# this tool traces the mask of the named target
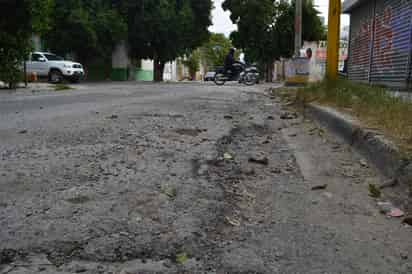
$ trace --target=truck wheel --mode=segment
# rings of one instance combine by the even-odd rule
[[[53,70],[49,73],[49,81],[52,83],[58,83],[62,82],[63,78],[63,77],[62,73],[58,70],[55,69]]]

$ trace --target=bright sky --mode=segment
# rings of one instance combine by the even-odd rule
[[[219,33],[224,33],[226,36],[230,36],[229,35],[232,31],[237,29],[237,26],[232,24],[231,20],[230,19],[230,12],[224,12],[221,6],[224,0],[213,0],[215,8],[212,13],[213,19],[213,25],[208,29],[212,32]]]
[[[224,33],[227,37],[234,30],[236,29],[236,25],[233,25],[229,17],[231,13],[227,12],[224,12],[221,5],[224,0],[213,0],[215,8],[212,13],[213,19],[213,24],[210,28],[210,31],[218,33]],[[321,16],[325,17],[325,21],[327,24],[328,6],[329,0],[315,0],[315,4],[317,8],[321,13]],[[341,24],[342,26],[349,25],[349,18],[346,14],[340,18],[342,19]]]
[[[325,22],[327,25],[328,19],[328,8],[329,0],[315,0],[314,2],[317,9],[321,12],[321,16],[325,17]],[[349,25],[349,16],[347,15],[342,15],[341,18],[341,26],[344,26]],[[343,0],[342,0],[342,4],[343,2]]]

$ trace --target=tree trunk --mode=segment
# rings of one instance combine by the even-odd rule
[[[273,63],[270,63],[266,64],[266,82],[272,82],[273,80]]]
[[[163,74],[165,63],[159,60],[159,59],[155,54],[154,59],[154,82],[162,82],[163,80]]]

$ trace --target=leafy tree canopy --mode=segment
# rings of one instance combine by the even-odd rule
[[[125,38],[127,33],[127,27],[126,20],[119,9],[113,5],[112,0],[54,0],[55,4],[51,19],[52,23],[51,29],[47,33],[45,37],[47,45],[52,51],[62,55],[70,53],[74,53],[82,62],[87,63],[95,57],[110,59],[112,51],[117,42]]]
[[[278,1],[272,0],[263,0],[259,1],[251,0],[225,0],[222,5],[223,9],[231,11],[231,20],[238,25],[238,31],[232,32],[231,37],[235,45],[241,48],[245,51],[246,57],[249,61],[259,61],[262,63],[270,63],[274,60],[280,57],[292,57],[294,46],[294,32],[295,2],[289,3],[289,1],[283,0]],[[303,40],[317,41],[325,38],[325,30],[318,16],[319,12],[314,7],[313,1],[305,0],[303,6],[302,16],[303,24]]]
[[[211,24],[211,19],[210,14],[212,7],[212,0],[139,0],[137,1],[127,1],[128,20],[129,32],[129,42],[132,56],[138,59],[150,58],[154,60],[155,80],[161,80],[163,68],[165,63],[185,54],[189,54],[193,50],[201,45],[209,36],[208,28]]]
[[[229,51],[233,46],[231,40],[227,38],[222,34],[212,33],[210,36],[209,40],[200,47],[201,57],[204,64],[208,67],[213,67],[220,66],[223,64],[225,56],[227,55]]]
[[[10,87],[14,86],[22,77],[20,70],[21,66],[31,49],[31,36],[33,32],[41,33],[46,31],[49,23],[48,19],[54,2],[50,0],[0,0],[0,11],[1,9],[0,23],[0,80],[9,83]]]

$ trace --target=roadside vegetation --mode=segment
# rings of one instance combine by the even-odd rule
[[[382,130],[384,134],[394,141],[408,154],[412,152],[412,102],[391,95],[386,88],[382,87],[356,83],[346,80],[340,80],[335,83],[325,81],[312,84],[302,88],[296,89],[291,93],[289,88],[289,96],[293,96],[297,103],[303,105],[313,102],[334,107],[341,111],[348,113],[357,118],[368,127]],[[285,89],[282,93],[285,94]]]
[[[50,23],[49,16],[53,7],[53,2],[50,0],[22,0],[18,1],[12,0],[4,0],[0,2],[0,9],[2,13],[0,17],[0,80],[8,84],[8,88],[14,88],[23,77],[21,70],[22,63],[31,50],[31,43],[30,38],[33,32],[41,34],[46,32]]]
[[[52,86],[55,92],[56,91],[60,91],[73,89],[71,87],[65,84],[60,83]]]

